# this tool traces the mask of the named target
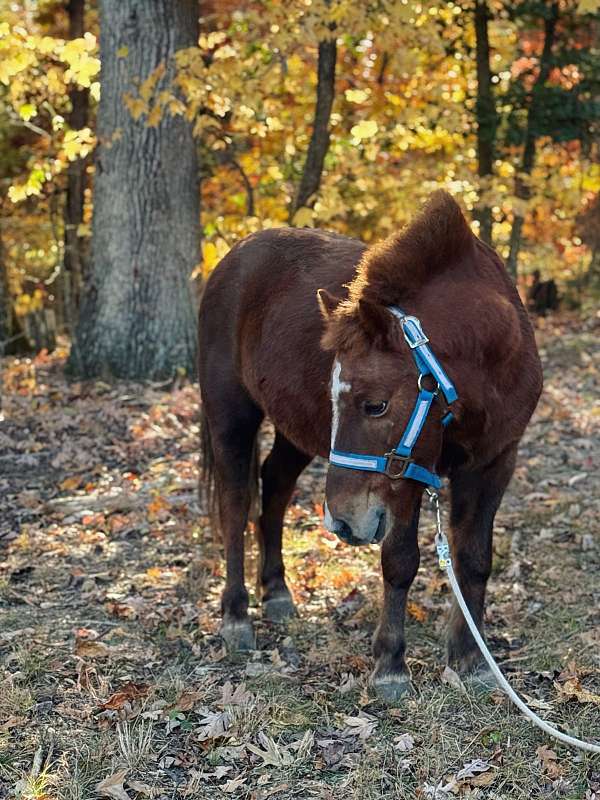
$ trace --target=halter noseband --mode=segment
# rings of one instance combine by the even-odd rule
[[[441,485],[441,480],[435,473],[415,463],[412,458],[412,451],[427,419],[432,403],[440,390],[448,406],[458,398],[455,387],[429,347],[429,341],[417,317],[406,315],[398,306],[390,306],[389,310],[400,321],[405,339],[411,349],[411,353],[419,372],[418,384],[419,392],[413,412],[398,444],[394,449],[383,456],[365,455],[331,449],[329,459],[330,463],[336,466],[350,469],[381,473],[393,480],[404,478],[415,480],[438,489]],[[437,388],[433,392],[422,387],[422,379],[430,374],[437,384]],[[441,420],[444,427],[452,421],[453,415],[451,411],[447,411]]]

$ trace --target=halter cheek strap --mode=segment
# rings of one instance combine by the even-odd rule
[[[329,459],[330,463],[336,466],[350,469],[381,473],[393,480],[404,478],[415,480],[438,489],[441,485],[441,480],[434,472],[414,462],[412,458],[412,451],[426,422],[433,402],[440,390],[448,406],[457,399],[458,395],[452,382],[429,347],[429,341],[422,328],[420,321],[416,317],[407,315],[397,306],[390,306],[389,311],[400,321],[405,339],[411,350],[412,356],[419,371],[418,385],[419,393],[411,416],[399,442],[394,449],[383,456],[358,454],[331,449]],[[422,378],[430,374],[439,388],[432,392],[422,387]],[[447,411],[441,421],[444,427],[453,420],[452,411]]]

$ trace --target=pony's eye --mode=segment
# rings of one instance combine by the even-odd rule
[[[367,402],[369,401],[363,403],[363,410],[366,415],[372,417],[379,417],[385,414],[388,408],[388,401],[372,402]]]

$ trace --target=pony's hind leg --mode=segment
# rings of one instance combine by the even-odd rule
[[[492,542],[494,518],[514,469],[516,454],[516,446],[511,446],[486,467],[478,470],[457,469],[450,475],[451,499],[451,548],[452,562],[460,587],[475,623],[482,631],[486,584],[491,571],[492,557]],[[447,662],[463,673],[471,673],[471,683],[485,687],[496,685],[493,676],[487,668],[475,641],[470,632],[459,607],[455,600],[450,616],[447,639]]]
[[[223,394],[214,405],[205,401],[205,411],[209,424],[214,463],[214,472],[219,520],[224,544],[226,565],[226,583],[221,602],[223,620],[221,634],[229,649],[254,649],[255,639],[252,624],[248,616],[248,594],[244,579],[244,537],[253,490],[251,483],[256,435],[263,417],[262,411],[253,403],[240,385],[226,393],[227,402],[222,401]]]
[[[262,509],[257,532],[261,558],[259,580],[262,594],[263,616],[271,621],[282,621],[294,615],[295,608],[291,594],[285,582],[282,552],[282,531],[284,514],[298,477],[311,460],[311,457],[300,451],[281,434],[277,432],[272,450],[261,468],[262,486]]]

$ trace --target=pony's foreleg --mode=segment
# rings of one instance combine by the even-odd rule
[[[516,454],[516,446],[511,446],[485,468],[476,470],[458,469],[450,473],[451,498],[450,539],[453,568],[470,611],[479,629],[482,630],[486,585],[491,571],[493,526],[495,515],[514,469]],[[491,674],[487,675],[487,667],[482,669],[483,659],[456,602],[452,608],[448,627],[447,644],[447,662],[461,672],[473,672],[475,680],[487,685],[495,683]]]
[[[382,543],[381,560],[384,583],[384,594],[382,611],[374,640],[373,649],[376,662],[371,681],[377,693],[384,701],[395,703],[410,690],[410,676],[405,661],[405,646],[404,623],[407,593],[417,573],[420,559],[417,536],[420,508],[419,503],[415,508],[412,518],[408,524],[398,524],[387,535]]]
[[[229,408],[227,416],[220,414],[220,423],[211,424],[211,436],[214,455],[215,480],[218,498],[219,520],[224,544],[226,565],[226,581],[221,603],[223,620],[221,634],[230,649],[254,649],[255,639],[252,624],[248,616],[248,595],[244,578],[244,537],[252,494],[251,480],[254,444],[257,431],[262,419],[262,412],[255,406],[248,403],[242,408]]]
[[[281,434],[276,432],[274,445],[261,470],[262,484],[262,513],[260,517],[257,534],[261,557],[259,580],[263,606],[263,616],[273,621],[282,621],[294,615],[295,608],[291,594],[285,581],[282,553],[282,532],[284,515],[298,477],[311,460],[311,457],[300,451]]]

